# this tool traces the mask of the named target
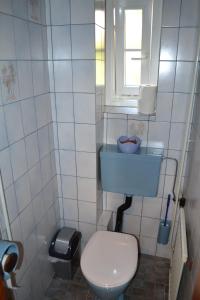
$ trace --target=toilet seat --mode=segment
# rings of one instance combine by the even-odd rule
[[[104,288],[112,288],[120,286],[130,281],[134,275],[136,271],[138,262],[138,246],[136,238],[130,235],[121,233],[104,231],[96,231],[90,239],[85,248],[81,257],[81,267],[83,274],[88,281],[97,286]]]

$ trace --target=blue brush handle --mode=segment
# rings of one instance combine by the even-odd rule
[[[164,225],[165,227],[167,223],[167,219],[169,208],[171,197],[171,196],[172,195],[168,194],[167,204],[165,217],[164,221]]]

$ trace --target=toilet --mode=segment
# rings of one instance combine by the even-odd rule
[[[135,274],[137,269],[138,261],[138,246],[137,239],[131,235],[122,233],[105,231],[97,231],[91,237],[82,253],[81,260],[81,269],[84,276],[95,294],[101,299],[117,299],[122,300],[124,291]]]
[[[116,145],[104,145],[100,151],[101,184],[104,191],[122,194],[126,196],[125,203],[118,207],[117,211],[115,232],[103,231],[98,231],[93,234],[82,253],[81,260],[81,265],[82,273],[97,296],[103,300],[122,300],[124,291],[135,274],[137,269],[138,261],[138,243],[136,238],[131,235],[118,232],[122,229],[123,211],[130,207],[132,199],[132,195],[146,197],[156,197],[158,190],[161,164],[163,156],[163,149],[146,148],[141,147],[140,151],[136,154],[121,153]]]

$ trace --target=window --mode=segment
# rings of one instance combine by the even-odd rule
[[[160,37],[162,4],[162,0],[106,0],[106,6],[106,89],[107,105],[123,105],[129,103],[130,106],[136,106],[140,93],[140,88],[141,84],[157,84]]]

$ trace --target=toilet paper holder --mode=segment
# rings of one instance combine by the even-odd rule
[[[2,278],[5,282],[7,287],[11,289],[16,289],[19,287],[16,285],[14,273],[18,265],[19,261],[19,249],[17,243],[16,243],[9,241],[5,241],[1,240],[0,243],[0,266]]]

